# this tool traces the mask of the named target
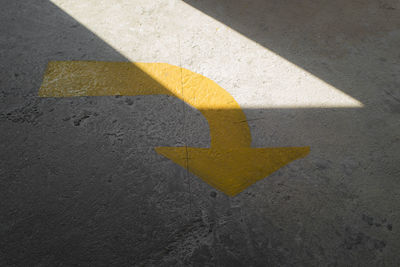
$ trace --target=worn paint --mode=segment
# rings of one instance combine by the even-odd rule
[[[183,68],[164,63],[99,62],[93,61],[54,61],[49,63],[42,85],[39,91],[39,96],[44,97],[102,96],[119,95],[170,95],[178,98],[200,111],[208,121],[210,132],[211,143],[210,148],[178,147],[157,147],[156,151],[195,174],[214,187],[231,196],[235,195],[254,183],[294,160],[306,156],[309,152],[309,147],[251,148],[251,135],[245,115],[236,101],[228,92],[211,80],[201,75]]]

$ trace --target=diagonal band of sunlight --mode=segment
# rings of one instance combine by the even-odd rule
[[[267,95],[253,100],[242,102],[242,99],[236,97],[242,108],[360,108],[364,106],[361,102],[357,100],[305,70],[301,68],[275,53],[262,46],[231,28],[226,34],[232,35],[234,39],[247,44],[253,51],[264,51],[273,62],[271,72],[275,75],[274,80],[280,80],[280,85],[278,89],[271,85],[262,89]],[[136,21],[133,25],[133,17],[140,16],[135,10],[128,12],[124,11],[124,5],[117,5],[113,2],[104,2],[101,9],[96,5],[96,1],[87,1],[83,2],[73,1],[52,0],[50,1],[56,5],[82,24],[106,42],[113,48],[131,61],[138,61],[136,57],[129,46],[136,41],[136,33],[131,30],[138,26]],[[228,26],[205,14],[182,1],[171,1],[171,5],[174,5],[174,9],[202,16],[216,25],[227,28]],[[282,69],[274,70],[277,65],[283,66]],[[160,60],[166,62],[175,63],[169,60]],[[229,90],[230,86],[222,85]],[[151,59],[151,61],[161,61],[157,59]],[[181,24],[179,27],[183,28],[186,26]],[[212,80],[216,78],[208,75]],[[300,82],[293,80],[299,78]],[[223,64],[219,68],[224,69]],[[176,31],[180,30],[176,27]],[[258,88],[254,88],[255,92]]]

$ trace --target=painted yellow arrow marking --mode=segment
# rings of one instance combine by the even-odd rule
[[[251,148],[251,135],[245,115],[236,101],[228,92],[211,80],[201,75],[179,67],[164,63],[99,62],[93,61],[54,61],[49,63],[38,96],[45,97],[104,96],[119,95],[170,95],[178,98],[200,111],[207,120],[209,125],[211,142],[210,148],[179,147],[157,147],[156,151],[195,174],[211,185],[230,196],[234,196],[252,184],[265,177],[292,161],[305,156],[309,153],[309,147]]]

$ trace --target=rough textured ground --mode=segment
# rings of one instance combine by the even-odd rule
[[[400,4],[397,0],[281,1],[142,0],[78,1],[54,0],[12,1],[0,0],[0,266],[400,266]],[[184,67],[211,78],[228,91],[242,106],[250,125],[254,147],[283,146],[311,146],[310,155],[287,166],[231,199],[154,151],[154,146],[210,146],[208,124],[198,111],[175,98],[163,96],[52,98],[37,98],[46,63],[51,60],[80,60],[165,62]]]

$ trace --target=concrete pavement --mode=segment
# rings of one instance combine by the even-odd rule
[[[288,1],[163,1],[106,1],[21,0],[1,1],[0,20],[0,266],[397,266],[399,262],[400,188],[400,114],[400,6],[398,1]],[[277,147],[310,146],[310,154],[285,166],[231,198],[209,185],[189,170],[176,164],[154,151],[155,146],[175,146],[210,147],[209,123],[199,110],[173,96],[112,96],[61,98],[39,98],[38,93],[48,61],[67,61],[162,62],[182,67],[213,80],[235,99],[246,116],[252,138],[251,147]]]

